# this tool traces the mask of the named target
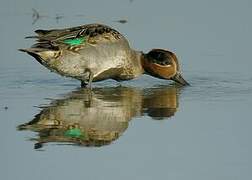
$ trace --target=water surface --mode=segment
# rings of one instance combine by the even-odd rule
[[[0,159],[0,179],[144,179],[251,179],[252,157],[251,128],[252,86],[251,57],[252,3],[246,0],[236,1],[199,0],[185,1],[175,1],[111,0],[102,2],[96,1],[64,1],[59,2],[43,1],[21,1],[12,0],[1,2],[0,11],[1,40],[0,79],[0,138],[1,142]],[[191,86],[182,88],[168,81],[161,80],[145,75],[137,79],[119,84],[112,80],[96,83],[92,92],[79,88],[80,83],[75,80],[62,77],[50,72],[28,55],[17,51],[18,48],[29,47],[33,42],[23,38],[32,34],[34,30],[40,28],[56,28],[73,26],[92,22],[97,22],[110,25],[122,32],[129,40],[132,47],[140,50],[147,51],[153,48],[165,48],[176,52],[180,60],[184,76]],[[33,8],[41,15],[34,23]],[[119,20],[128,20],[120,24]]]

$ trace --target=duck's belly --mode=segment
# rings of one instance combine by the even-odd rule
[[[129,46],[127,42],[118,41],[120,42],[114,42],[109,44],[103,43],[96,45],[90,45],[88,44],[77,52],[69,51],[65,51],[60,60],[59,71],[64,73],[63,75],[72,77],[76,78],[80,80],[88,80],[91,71],[93,77],[93,81],[98,81],[110,78],[115,78],[122,76],[121,78],[130,79],[134,76],[132,73],[128,73],[128,75],[123,76],[124,72],[130,71],[131,65],[132,55],[132,51]]]

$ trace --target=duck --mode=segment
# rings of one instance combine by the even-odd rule
[[[41,64],[50,70],[64,76],[74,78],[81,81],[81,87],[87,87],[91,88],[91,84],[94,82],[110,79],[118,81],[130,80],[138,77],[143,74],[147,74],[161,79],[172,80],[183,86],[189,85],[189,83],[183,78],[177,56],[171,51],[164,49],[153,49],[146,53],[132,49],[129,44],[128,40],[119,32],[109,26],[95,23],[96,24],[88,24],[70,28],[45,30],[39,29],[35,31],[36,35],[25,37],[28,38],[35,38],[37,42],[29,48],[19,50],[27,53],[36,59]]]

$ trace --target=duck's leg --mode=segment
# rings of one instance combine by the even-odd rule
[[[91,90],[92,89],[91,85],[92,83],[94,74],[89,70],[89,77],[88,86]]]
[[[81,88],[86,88],[87,84],[85,81],[81,80]]]
[[[90,69],[86,69],[84,75],[85,73],[85,77],[87,78],[83,78],[86,80],[81,80],[81,87],[83,88],[87,88],[92,89],[91,85],[93,80],[93,77],[94,75]],[[88,83],[87,81],[88,79]]]

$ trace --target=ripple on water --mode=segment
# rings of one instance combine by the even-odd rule
[[[64,78],[50,72],[44,68],[39,69],[37,68],[20,67],[18,68],[1,69],[0,74],[1,83],[0,90],[0,98],[6,98],[11,97],[15,98],[20,97],[31,97],[36,96],[39,92],[50,93],[63,93],[66,91],[79,86],[79,82],[70,78]],[[181,92],[183,94],[182,98],[193,100],[207,100],[212,101],[221,100],[219,101],[228,100],[234,100],[245,99],[252,94],[252,77],[239,73],[233,73],[221,72],[217,73],[209,72],[188,72],[186,78],[192,86],[184,88]],[[94,87],[114,87],[120,85],[132,87],[148,88],[163,85],[172,84],[172,82],[158,79],[145,75],[144,75],[139,78],[129,81],[119,83],[111,80],[94,83]]]
[[[222,101],[230,101],[241,100],[245,99],[252,94],[252,84],[251,77],[248,77],[242,74],[236,73],[195,73],[190,76],[191,82],[191,87],[187,88],[183,95],[187,99],[193,100]]]
[[[53,73],[50,73],[47,69],[42,69],[22,67],[17,67],[19,68],[14,68],[2,69],[0,72],[1,85],[0,86],[0,99],[21,98],[19,99],[26,98],[32,98],[38,96],[42,96],[46,97],[49,94],[55,94],[63,92],[64,90],[66,91],[77,85],[77,82],[70,79],[63,78]]]

